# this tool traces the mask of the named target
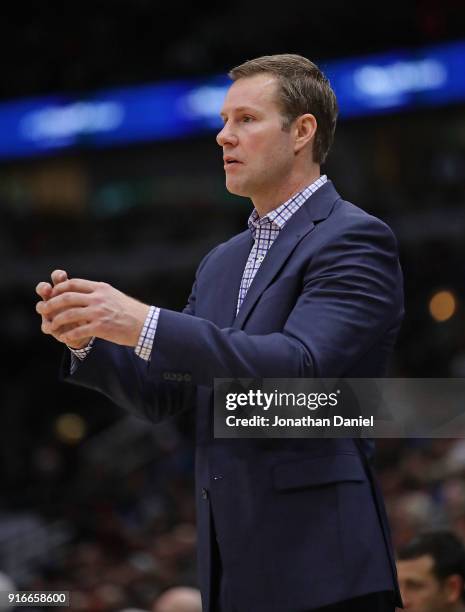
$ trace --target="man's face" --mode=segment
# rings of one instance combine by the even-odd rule
[[[437,579],[433,572],[434,560],[430,555],[425,555],[415,559],[407,560],[398,560],[397,566],[400,588],[404,604],[404,608],[413,612],[446,612],[452,609],[452,604],[443,584]]]
[[[224,127],[217,136],[217,142],[223,149],[223,156],[225,160],[226,186],[231,193],[252,198],[265,197],[283,184],[289,176],[295,160],[293,130],[283,130],[284,118],[278,105],[278,82],[274,76],[267,74],[260,74],[253,76],[239,79],[232,84],[226,96],[221,113],[224,123]]]

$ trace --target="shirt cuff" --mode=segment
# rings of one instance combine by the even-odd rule
[[[87,346],[84,347],[80,349],[74,349],[70,347],[68,347],[72,354],[80,360],[82,361],[87,357],[91,350],[93,346],[96,337],[92,337]]]
[[[143,326],[137,345],[134,350],[136,355],[146,361],[150,361],[156,331],[160,312],[160,308],[151,305]]]

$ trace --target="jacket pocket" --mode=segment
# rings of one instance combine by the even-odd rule
[[[360,458],[357,454],[343,453],[317,457],[275,465],[273,469],[273,485],[278,490],[287,490],[321,486],[345,481],[356,482],[363,482],[368,480]]]

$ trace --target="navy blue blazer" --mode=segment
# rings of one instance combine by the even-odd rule
[[[386,224],[342,199],[329,180],[293,215],[274,242],[255,277],[237,316],[236,307],[241,277],[253,242],[249,229],[213,249],[200,264],[189,301],[182,314],[162,308],[150,364],[136,357],[133,350],[100,340],[72,376],[66,363],[62,374],[67,380],[102,392],[119,405],[157,422],[186,408],[197,410],[196,478],[199,576],[205,612],[214,612],[211,596],[213,518],[225,576],[233,602],[240,612],[302,612],[376,591],[393,590],[400,604],[394,560],[382,498],[369,463],[374,444],[346,439],[260,439],[234,440],[214,439],[212,431],[212,386],[214,377],[384,377],[403,314],[403,285],[395,238]]]

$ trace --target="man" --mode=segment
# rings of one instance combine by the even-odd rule
[[[415,612],[465,612],[465,548],[463,544],[452,532],[444,531],[422,533],[399,551],[397,565],[401,590],[405,609]]]
[[[403,315],[402,281],[395,239],[385,224],[342,199],[320,170],[332,143],[337,114],[336,99],[327,79],[313,63],[298,55],[275,55],[251,60],[231,71],[232,83],[221,111],[224,126],[216,138],[222,150],[228,191],[251,199],[254,206],[247,230],[213,249],[200,264],[189,300],[183,314],[142,304],[106,284],[67,277],[65,271],[54,271],[51,284],[41,282],[36,289],[43,299],[38,305],[43,330],[75,349],[75,355],[64,364],[65,379],[103,392],[119,404],[157,421],[195,404],[197,420],[196,476],[199,578],[205,612],[304,612],[312,610],[392,611],[399,600],[395,566],[382,499],[371,469],[372,443],[347,439],[277,440],[223,440],[212,437],[214,377],[383,377]]]

